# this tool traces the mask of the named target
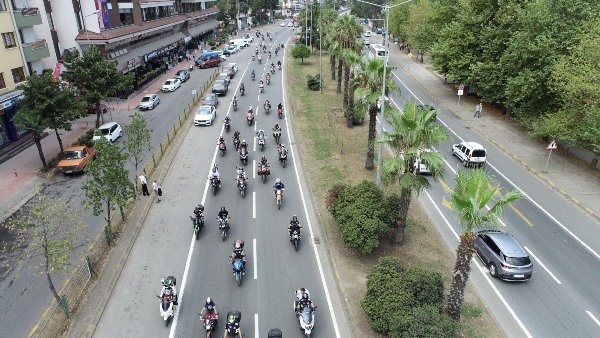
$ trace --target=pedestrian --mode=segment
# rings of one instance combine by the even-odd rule
[[[142,186],[142,192],[143,196],[148,196],[150,195],[148,191],[147,183],[147,179],[145,175],[143,173],[139,175],[139,180]]]
[[[153,182],[153,189],[154,191],[157,195],[157,203],[161,202],[162,190],[159,184],[158,184],[155,179]]]
[[[482,104],[480,100],[480,103],[476,105],[475,113],[474,117],[476,117],[480,118],[482,110]]]

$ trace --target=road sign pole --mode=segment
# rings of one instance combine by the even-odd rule
[[[545,172],[547,172],[547,168],[549,163],[550,157],[552,153],[552,150],[554,149],[550,149],[549,152],[549,156],[548,156],[544,171]]]

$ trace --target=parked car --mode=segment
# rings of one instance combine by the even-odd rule
[[[96,153],[94,149],[85,145],[80,145],[78,146],[74,146],[64,149],[63,158],[57,165],[58,171],[66,174],[82,172],[88,162],[96,157]]]
[[[138,106],[140,110],[144,110],[153,109],[160,103],[160,99],[158,95],[156,94],[148,94],[144,96],[140,102],[139,106]]]
[[[278,25],[281,27],[285,27],[286,26],[285,22],[282,22]]]
[[[364,38],[363,41],[364,45],[368,46],[369,44],[370,46],[370,40],[368,38]]]
[[[202,105],[208,106],[212,106],[216,107],[218,104],[218,95],[216,94],[210,93],[205,96],[202,102]]]
[[[372,34],[371,31],[365,31],[364,36],[367,37],[371,37]]]
[[[215,80],[215,81],[212,88],[212,93],[214,93],[218,95],[226,95],[228,91],[228,84],[223,80]]]
[[[190,77],[190,74],[188,70],[179,70],[175,75],[175,79],[179,79],[182,83],[187,81]]]
[[[123,132],[121,126],[115,122],[109,122],[100,126],[98,129],[99,130],[101,135],[95,135],[92,140],[98,140],[102,137],[104,137],[112,143],[113,142],[117,139],[122,136]]]
[[[383,30],[381,28],[377,28],[376,31],[377,34],[382,34],[383,32]]]
[[[216,108],[213,106],[208,106],[204,105],[199,107],[195,115],[194,120],[194,124],[195,126],[206,125],[212,125],[216,117]]]
[[[242,34],[242,38],[245,39],[249,39],[250,42],[254,42],[252,41],[254,40],[252,35],[248,33],[244,33],[246,34]]]
[[[235,45],[229,45],[226,49],[232,54],[236,53],[240,51],[240,47],[239,46],[234,44]]]
[[[181,84],[181,82],[180,80],[175,78],[176,79],[169,79],[165,81],[162,87],[162,91],[165,92],[172,92],[179,88]]]
[[[506,280],[520,280],[525,281],[531,278],[533,270],[533,265],[527,253],[514,237],[508,233],[495,229],[489,230],[487,229],[476,232],[475,243],[475,248],[478,255],[482,261],[489,269],[491,276]]]
[[[223,72],[222,74],[221,72],[217,78],[217,80],[225,80],[229,86],[231,79],[230,75],[226,72]]]
[[[198,60],[197,59],[196,63],[198,67],[204,69],[212,67],[216,67],[220,66],[221,62],[221,58],[218,54]]]
[[[229,73],[230,78],[233,78],[238,71],[238,67],[237,67],[236,63],[230,63],[223,67],[223,72],[226,72],[228,75]]]
[[[486,151],[481,144],[474,142],[462,142],[459,144],[454,144],[452,147],[452,155],[453,155],[459,158],[465,167],[472,166],[484,167],[486,163]]]

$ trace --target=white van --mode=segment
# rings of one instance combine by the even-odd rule
[[[484,147],[478,143],[474,142],[460,142],[462,143],[452,145],[452,154],[460,159],[465,167],[469,166],[473,166],[484,167],[486,163],[486,159],[487,153]]]
[[[230,40],[229,43],[231,46],[232,44],[235,45],[240,46],[240,48],[249,46],[249,40],[247,39],[233,39],[235,40]]]

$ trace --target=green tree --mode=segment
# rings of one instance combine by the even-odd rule
[[[89,179],[81,186],[85,192],[86,198],[82,205],[92,209],[93,216],[99,216],[106,209],[107,214],[105,219],[107,223],[105,231],[108,237],[112,236],[111,219],[111,211],[117,206],[119,207],[123,216],[123,208],[132,194],[133,189],[133,185],[128,176],[128,170],[124,167],[128,157],[119,150],[118,146],[111,143],[103,137],[95,142],[95,147],[98,157],[95,161],[89,161],[86,167],[85,174]]]
[[[40,114],[42,112],[35,110],[29,110],[21,108],[13,117],[13,122],[22,130],[27,130],[31,132],[31,135],[38,150],[38,153],[44,169],[48,168],[43,151],[41,141],[41,133],[44,129],[48,127],[48,122],[47,118]]]
[[[376,123],[377,115],[380,110],[378,103],[381,99],[382,93],[384,61],[380,59],[373,59],[359,64],[359,70],[357,77],[358,87],[355,92],[355,98],[359,99],[355,103],[358,109],[362,109],[368,111],[369,115],[368,142],[367,157],[365,165],[365,169],[370,170],[374,169],[374,147],[376,135]],[[392,92],[399,91],[395,84],[391,79],[392,75],[393,67],[388,65],[386,76],[386,97]]]
[[[21,114],[37,115],[42,116],[47,128],[53,129],[57,138],[62,153],[64,150],[62,140],[59,133],[59,129],[70,131],[72,127],[72,122],[84,116],[85,116],[84,103],[79,100],[75,99],[76,93],[73,89],[63,87],[59,82],[54,80],[51,72],[46,72],[41,75],[32,75],[28,77],[25,84],[18,86],[18,89],[23,90],[24,98],[18,101],[20,109],[17,115]]]
[[[137,112],[135,112],[130,123],[124,127],[127,137],[125,141],[123,142],[130,162],[134,165],[136,174],[138,170],[138,166],[144,159],[147,153],[151,148],[151,132],[148,128],[145,118]]]
[[[414,175],[414,165],[420,156],[421,163],[427,166],[433,178],[444,174],[443,160],[440,154],[435,151],[422,152],[426,149],[434,149],[443,141],[447,139],[447,135],[442,127],[435,122],[435,111],[419,109],[414,102],[406,101],[402,114],[392,109],[386,111],[386,117],[392,128],[391,132],[386,130],[380,142],[390,145],[394,152],[392,157],[384,160],[382,171],[383,181],[387,184],[393,184],[398,183],[400,191],[400,201],[397,207],[398,213],[398,221],[396,225],[395,241],[402,244],[404,240],[404,232],[407,225],[408,213],[413,192],[417,194],[430,187],[429,181],[421,175]]]
[[[77,247],[81,244],[79,236],[82,232],[84,225],[81,221],[81,212],[68,205],[59,198],[49,197],[43,193],[39,193],[30,207],[21,209],[7,221],[3,223],[21,239],[13,243],[29,243],[22,256],[22,262],[39,262],[35,269],[46,276],[49,288],[57,302],[62,302],[52,280],[52,273],[66,270],[72,255]]]
[[[452,275],[452,280],[443,311],[452,319],[459,321],[461,314],[461,307],[464,301],[464,294],[471,269],[470,264],[475,248],[474,242],[475,238],[474,231],[486,224],[497,226],[499,222],[504,207],[522,197],[518,191],[509,191],[494,201],[500,190],[499,185],[482,169],[474,169],[472,170],[461,170],[456,177],[456,185],[450,195],[450,202],[454,212],[456,213],[463,232],[460,237],[459,244],[456,254],[456,260]],[[490,208],[485,207],[489,204]]]
[[[303,65],[303,63],[304,58],[310,57],[310,50],[306,45],[302,44],[296,44],[298,45],[294,46],[291,52],[293,58],[297,59],[300,58]]]
[[[86,103],[95,105],[97,109],[96,127],[100,127],[100,120],[102,116],[100,101],[105,99],[111,95],[115,95],[121,92],[126,92],[132,89],[133,79],[134,74],[131,72],[125,75],[118,74],[117,63],[110,61],[100,53],[97,47],[93,46],[81,55],[78,53],[69,53],[65,58],[65,63],[68,70],[61,75],[67,80],[78,88],[80,95]]]
[[[356,1],[352,2],[351,14],[355,16],[360,18],[373,19],[380,18],[382,14],[382,8],[380,7],[365,3]],[[374,0],[368,2],[382,6],[389,2],[382,0]]]

